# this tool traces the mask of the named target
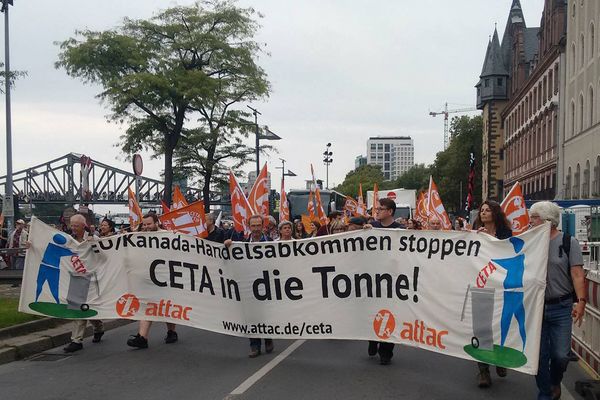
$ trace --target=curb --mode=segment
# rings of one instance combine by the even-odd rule
[[[42,330],[28,333],[23,336],[13,337],[0,341],[0,365],[23,359],[44,351],[69,343],[71,336],[71,327],[67,320],[54,320],[55,327],[46,320],[34,321],[35,322],[45,322],[47,329]],[[104,330],[106,331],[126,325],[135,321],[118,319],[120,320],[110,320],[104,321]],[[84,337],[92,336],[93,332],[93,328],[89,325],[86,329]],[[12,328],[22,327],[21,325],[28,325],[32,323],[25,323]],[[37,324],[41,327],[45,324]]]
[[[48,318],[42,318],[42,319],[31,321],[8,327],[0,329],[0,342],[8,339],[16,337],[30,334],[39,331],[57,327],[65,324],[70,321],[64,319]]]

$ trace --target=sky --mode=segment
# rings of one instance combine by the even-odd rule
[[[328,142],[332,143],[333,161],[329,168],[329,187],[341,183],[348,172],[354,169],[355,156],[366,154],[366,143],[369,136],[392,135],[410,135],[415,143],[415,163],[431,163],[443,148],[443,116],[431,117],[428,111],[440,111],[446,101],[451,109],[475,106],[475,89],[489,37],[496,23],[501,38],[512,0],[426,0],[416,1],[380,0],[376,2],[357,0],[239,0],[237,5],[256,8],[263,16],[256,40],[266,44],[266,54],[258,61],[267,73],[273,89],[270,98],[250,105],[260,110],[259,124],[264,124],[283,139],[272,143],[278,151],[262,158],[278,182],[282,157],[298,178],[286,178],[286,189],[301,188],[310,175],[310,162],[314,164],[317,177],[325,180],[326,171],[321,157]],[[193,1],[123,0],[81,1],[16,0],[10,10],[11,69],[27,71],[28,75],[18,81],[12,93],[13,172],[74,152],[129,171],[131,165],[117,146],[125,126],[107,122],[108,109],[95,97],[102,88],[81,82],[54,68],[59,50],[56,43],[71,37],[80,29],[104,30],[118,27],[124,17],[146,19],[162,9],[175,5],[193,4]],[[539,26],[544,0],[521,0],[527,26]],[[163,160],[144,153],[144,176],[157,178],[163,167]],[[0,121],[0,176],[6,173],[6,143],[3,117]],[[243,170],[254,170],[254,164],[248,164]],[[1,95],[2,111],[5,105]]]

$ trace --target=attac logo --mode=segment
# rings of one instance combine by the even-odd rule
[[[389,339],[392,334],[394,330],[396,325],[394,316],[389,310],[381,309],[376,315],[374,319],[373,324],[374,331],[377,336],[382,339]]]
[[[395,201],[395,200],[397,196],[395,192],[391,191],[387,193],[387,198],[388,198]]]
[[[135,295],[131,294],[123,294],[119,299],[116,304],[116,311],[120,316],[125,318],[134,316],[139,310],[140,304],[139,299]]]
[[[188,314],[193,308],[176,304],[169,300],[162,299],[158,302],[148,302],[143,313],[145,316],[157,316],[181,320],[189,320],[189,316]],[[140,311],[140,301],[134,294],[123,294],[116,303],[116,310],[119,315],[124,318],[128,318],[132,317]]]

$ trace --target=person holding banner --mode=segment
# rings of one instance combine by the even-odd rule
[[[73,321],[73,326],[71,336],[71,342],[62,349],[66,352],[71,353],[83,349],[83,339],[88,320],[82,319]],[[80,214],[75,214],[70,218],[70,222],[72,233],[72,237],[79,243],[95,238],[88,235],[85,229],[86,225],[86,220],[84,215]],[[89,320],[93,327],[93,343],[99,343],[104,333],[104,326],[102,320]]]
[[[364,228],[374,228],[401,229],[402,227],[399,223],[394,220],[394,216],[396,209],[396,205],[394,201],[386,197],[379,200],[379,206],[375,208],[376,214],[376,220],[370,224],[366,224]],[[369,341],[368,350],[369,356],[374,356],[379,353],[381,365],[389,365],[393,356],[394,343],[384,342]]]
[[[126,344],[131,347],[142,348],[148,348],[148,342],[147,340],[150,329],[152,325],[152,321],[148,321],[140,320],[139,325],[139,332],[135,335],[131,335]],[[141,230],[145,232],[155,232],[160,230],[159,223],[159,219],[156,213],[147,213],[142,218],[141,225]],[[167,334],[164,340],[167,345],[178,341],[178,335],[176,331],[176,324],[167,322]]]
[[[485,200],[480,207],[473,227],[479,232],[485,233],[500,239],[506,239],[512,237],[512,231],[509,223],[501,207],[497,202],[490,200]],[[479,373],[478,376],[478,387],[485,388],[491,386],[492,382],[488,364],[478,362]],[[496,372],[499,377],[506,377],[507,373],[507,368],[496,366]]]
[[[294,239],[292,235],[293,231],[293,224],[289,221],[281,221],[278,227],[279,237],[276,241],[285,241],[292,240]]]
[[[272,241],[271,238],[263,233],[263,229],[264,221],[262,216],[258,214],[254,214],[248,218],[248,223],[250,230],[250,234],[247,239],[242,240],[250,243],[254,242],[263,242]],[[251,358],[257,358],[261,353],[261,338],[250,338],[250,346],[251,350],[248,356]],[[271,353],[274,349],[273,339],[268,339],[264,338],[266,353]],[[228,239],[223,244],[228,247],[232,245],[233,241],[234,240]]]
[[[546,201],[541,201],[532,205],[529,215],[531,227],[542,225],[548,220],[551,225],[544,309],[542,324],[538,372],[536,376],[536,383],[539,391],[538,400],[560,399],[561,393],[561,382],[569,361],[568,355],[571,345],[572,324],[576,323],[580,326],[585,312],[586,298],[582,253],[578,242],[575,238],[566,236],[557,229],[560,219],[560,208],[556,204]]]
[[[225,239],[225,231],[214,224],[216,220],[214,214],[209,213],[205,215],[206,227],[208,234],[206,240],[219,243],[223,243]]]

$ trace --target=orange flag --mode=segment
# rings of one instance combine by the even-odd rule
[[[501,207],[512,227],[513,235],[518,235],[526,231],[529,226],[529,217],[525,203],[525,200],[522,194],[520,183],[517,181],[513,186],[502,202]]]
[[[344,211],[353,216],[360,216],[357,212],[358,208],[358,204],[356,200],[351,197],[347,196],[346,195],[346,200],[344,206]]]
[[[377,183],[374,183],[373,196],[373,203],[371,211],[371,215],[373,216],[377,215],[375,213],[376,209],[379,204],[378,187]]]
[[[315,190],[315,204],[317,211],[318,219],[322,226],[327,224],[327,217],[324,211],[320,195],[320,191],[318,187],[316,187]]]
[[[166,230],[179,232],[190,235],[202,238],[206,238],[208,234],[206,223],[204,207],[204,203],[201,200],[185,206],[171,211],[160,216],[159,219]]]
[[[308,211],[310,220],[314,220],[315,218],[315,214],[314,195],[314,191],[311,189],[310,188],[309,195],[307,209]]]
[[[301,215],[302,224],[303,224],[305,229],[308,234],[312,233],[312,227],[311,225],[314,219],[312,219],[308,216],[304,214]]]
[[[420,193],[417,200],[416,208],[415,219],[419,221],[422,225],[426,226],[427,222],[427,193],[425,192],[420,192]]]
[[[289,210],[289,206],[287,201],[287,197],[284,186],[284,180],[282,180],[281,189],[280,203],[279,208],[279,221],[281,222],[290,220]]]
[[[234,222],[234,229],[238,232],[244,232],[245,234],[250,232],[248,224],[248,219],[254,212],[237,181],[233,173],[230,170],[229,175],[229,181],[231,200],[232,214]]]
[[[366,214],[366,206],[364,202],[362,190],[362,185],[360,182],[359,186],[359,190],[358,197],[357,201],[358,203],[357,213],[362,216]]]
[[[135,231],[142,221],[143,215],[140,207],[131,188],[128,188],[128,197],[129,213],[129,217],[130,227],[131,231]]]
[[[179,186],[175,186],[174,192],[173,195],[173,200],[171,206],[171,210],[175,210],[181,208],[182,208],[188,205],[188,203],[185,197],[181,191]]]
[[[267,182],[268,179],[267,164],[265,163],[252,188],[248,196],[248,200],[252,208],[256,213],[266,217],[269,215],[269,192]]]
[[[446,212],[444,207],[436,185],[431,176],[429,185],[427,206],[428,220],[434,216],[439,218],[442,224],[442,228],[445,230],[448,230],[452,228],[451,222]]]

